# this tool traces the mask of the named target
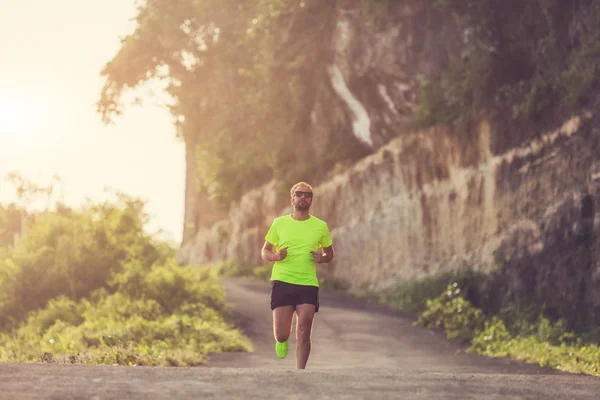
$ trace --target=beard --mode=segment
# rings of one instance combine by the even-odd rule
[[[295,204],[295,208],[299,210],[305,211],[310,209],[310,204],[307,202],[303,201],[299,201]]]

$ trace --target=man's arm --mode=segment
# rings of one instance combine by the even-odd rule
[[[283,260],[287,255],[287,247],[285,247],[276,252],[274,251],[273,246],[270,242],[266,241],[265,242],[261,250],[261,256],[263,260],[269,262]]]
[[[323,248],[319,251],[320,250],[313,252],[312,251],[313,257],[316,263],[327,263],[331,261],[334,257],[335,255],[335,251],[333,245],[330,246],[325,248]]]

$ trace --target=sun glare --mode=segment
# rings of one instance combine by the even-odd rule
[[[24,130],[28,128],[27,120],[28,112],[27,102],[23,99],[18,97],[3,96],[5,95],[0,94],[0,138],[18,136],[24,134]]]
[[[32,90],[26,87],[11,91],[3,91],[0,86],[0,146],[10,144],[27,141],[35,137],[39,138],[48,135],[56,135],[66,129],[69,122],[65,115],[66,106],[56,94],[48,90]]]

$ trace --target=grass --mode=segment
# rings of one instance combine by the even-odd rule
[[[509,333],[503,321],[496,318],[490,320],[486,321],[484,329],[476,333],[471,343],[470,351],[483,355],[493,357],[506,357],[525,362],[537,364],[543,367],[549,367],[567,372],[600,376],[600,347],[595,344],[584,344],[577,338],[567,332],[555,343],[546,337],[535,334],[523,336],[514,336]],[[540,319],[540,327],[549,326],[550,322],[546,319]]]

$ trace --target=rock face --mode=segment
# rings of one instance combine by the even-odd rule
[[[317,184],[312,214],[328,222],[337,251],[336,259],[322,270],[351,285],[351,289],[367,288],[377,290],[404,280],[431,277],[443,272],[467,268],[485,272],[503,269],[510,280],[507,291],[535,294],[547,299],[549,309],[559,316],[567,316],[583,306],[590,310],[600,304],[600,290],[595,289],[600,271],[598,261],[598,218],[595,211],[600,197],[600,117],[584,110],[553,129],[527,132],[518,140],[506,141],[505,137],[514,134],[483,120],[467,135],[476,139],[466,143],[458,139],[466,134],[439,127],[403,135],[390,140],[414,112],[417,71],[440,69],[440,56],[449,52],[460,53],[462,40],[458,22],[441,15],[431,15],[419,0],[395,9],[397,25],[376,27],[356,9],[344,8],[349,2],[339,1],[333,43],[334,54],[312,114],[313,130],[309,133],[314,142],[332,130],[341,129],[356,136],[373,153],[356,164]],[[289,193],[274,181],[247,194],[216,223],[198,224],[186,236],[180,252],[181,263],[211,263],[228,259],[250,264],[261,264],[260,249],[269,226],[274,217],[290,212]],[[186,214],[198,213],[198,209],[186,209]]]
[[[364,8],[358,1],[337,1],[332,13],[331,36],[323,40],[330,40],[327,67],[317,75],[320,83],[316,85],[314,101],[309,117],[311,125],[297,140],[312,142],[314,157],[321,159],[335,159],[340,150],[338,144],[353,136],[362,148],[354,151],[366,154],[373,153],[399,134],[405,131],[404,127],[413,120],[416,101],[416,91],[419,73],[441,71],[449,54],[459,54],[464,46],[459,23],[449,14],[434,8],[428,1],[416,0],[407,0],[397,5],[383,8],[376,5],[371,8]],[[197,234],[225,216],[223,212],[215,210],[210,206],[204,194],[199,192],[196,178],[195,143],[187,142],[186,147],[186,160],[187,166],[185,223],[183,237],[184,244]],[[303,0],[307,12],[318,13],[322,7],[322,0]],[[395,23],[382,23],[381,12],[393,13],[385,18]]]
[[[460,23],[449,14],[435,8],[427,1],[409,0],[395,6],[382,7],[374,4],[371,9],[366,9],[353,1],[338,1],[333,25],[331,61],[327,69],[320,95],[316,100],[312,115],[313,129],[312,136],[317,143],[319,136],[330,136],[332,131],[340,130],[351,133],[364,145],[375,150],[388,142],[414,115],[416,100],[416,91],[419,73],[435,73],[443,69],[449,54],[460,54],[464,46]],[[392,13],[382,18],[381,12]]]
[[[501,267],[508,271],[513,282],[509,290],[522,291],[538,290],[556,300],[555,306],[562,309],[583,302],[595,301],[594,283],[600,270],[596,261],[598,223],[595,211],[600,197],[600,135],[598,118],[587,114],[571,118],[556,130],[544,133],[537,139],[498,155],[490,152],[490,137],[493,133],[485,121],[478,126],[478,144],[465,151],[452,133],[437,128],[396,139],[348,170],[315,187],[314,215],[328,222],[337,251],[336,259],[322,271],[348,283],[353,288],[381,289],[402,280],[430,277],[443,272],[465,268],[489,272]],[[227,218],[201,231],[181,248],[182,262],[209,263],[227,259],[258,265],[264,237],[273,218],[291,212],[288,193],[279,190],[274,181],[249,193],[232,208]]]

